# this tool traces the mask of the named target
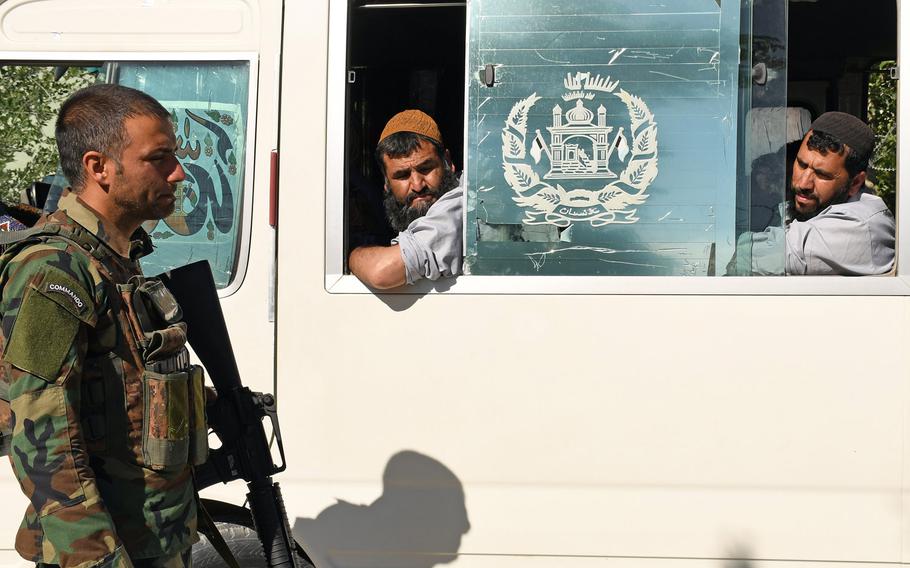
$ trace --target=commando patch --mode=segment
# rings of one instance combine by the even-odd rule
[[[35,279],[30,286],[38,293],[52,301],[82,321],[93,326],[95,322],[94,305],[95,299],[81,283],[70,275],[58,269],[52,268],[46,268],[43,275]]]
[[[85,302],[71,289],[63,284],[53,283],[48,283],[45,293],[56,293],[63,294],[69,298],[77,309],[81,311],[85,306]]]

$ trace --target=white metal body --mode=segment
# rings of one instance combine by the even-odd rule
[[[254,52],[259,61],[248,269],[240,287],[222,299],[244,380],[255,390],[271,390],[274,372],[290,469],[279,477],[294,531],[322,566],[370,566],[559,567],[838,566],[845,562],[867,568],[910,563],[910,276],[871,278],[591,278],[461,277],[450,287],[425,285],[404,293],[374,295],[352,277],[340,274],[343,109],[338,97],[344,77],[344,2],[291,0],[282,5],[264,0],[112,0],[84,2],[7,0],[0,4],[0,51],[30,59],[38,52],[133,52],[170,58],[182,52]],[[462,511],[456,498],[428,511],[420,508],[421,488],[383,486],[383,471],[392,457],[407,449],[437,461],[448,468],[463,490]],[[8,469],[0,474],[0,566],[27,566],[12,550],[12,538],[26,504]],[[267,221],[269,151],[281,149],[276,318],[272,325],[268,310],[274,235]],[[242,503],[242,483],[206,493]],[[337,499],[352,503],[340,526],[327,517]],[[899,267],[910,265],[906,231],[899,231]],[[910,113],[910,92],[900,89],[899,113]],[[212,31],[186,25],[195,9]],[[424,541],[444,542],[435,553],[419,553]],[[910,28],[910,12],[901,9],[899,29]],[[910,44],[900,41],[900,57],[910,59]],[[898,223],[910,218],[903,206]],[[278,107],[279,54],[282,59]]]

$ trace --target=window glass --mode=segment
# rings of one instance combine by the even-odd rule
[[[19,202],[23,194],[27,194],[26,199],[34,198],[36,186],[40,186],[42,197],[46,194],[48,186],[57,170],[59,159],[54,137],[54,129],[58,107],[73,92],[96,81],[98,67],[56,67],[48,65],[0,65],[0,173],[0,200],[7,204]],[[30,205],[41,205],[31,200]]]
[[[876,147],[871,164],[873,174],[872,181],[877,194],[884,199],[892,211],[896,211],[897,117],[897,87],[896,75],[897,63],[892,59],[873,64],[869,72],[867,106],[869,123],[875,133]]]
[[[785,198],[780,182],[760,186],[765,195],[753,199],[752,164],[761,156],[769,156],[754,177],[769,169],[772,177],[781,173],[787,128],[785,103],[761,92],[771,88],[786,92],[785,17],[769,22],[758,47],[753,47],[752,3],[711,0],[681,0],[672,3],[648,4],[630,0],[611,2],[584,0],[558,4],[541,0],[475,0],[469,5],[469,79],[467,169],[469,191],[466,215],[466,271],[475,274],[641,275],[722,275],[733,257],[740,233],[783,224],[775,209]],[[782,265],[783,243],[767,245],[768,265]],[[757,212],[767,205],[771,210],[760,220]],[[741,248],[747,257],[752,246]]]
[[[95,82],[114,82],[144,91],[159,100],[171,113],[178,143],[178,156],[186,172],[186,180],[178,188],[178,200],[174,213],[162,220],[145,224],[156,247],[155,252],[143,259],[145,272],[154,274],[201,259],[209,260],[218,287],[226,287],[236,274],[241,240],[242,212],[246,154],[249,83],[249,62],[100,62],[88,67],[45,64],[0,66],[0,143],[0,168],[5,173],[0,182],[0,197],[7,205],[22,201],[49,211],[55,210],[61,191],[69,184],[60,171],[53,131],[58,107],[72,92]]]
[[[217,286],[228,286],[236,272],[240,245],[246,153],[246,125],[248,113],[249,67],[248,62],[158,63],[120,63],[113,69],[117,83],[144,91],[159,100],[171,113],[177,137],[178,149],[177,154],[186,173],[186,179],[179,187],[175,211],[167,218],[145,225],[156,246],[155,252],[142,260],[145,272],[154,274],[201,259],[209,260]]]

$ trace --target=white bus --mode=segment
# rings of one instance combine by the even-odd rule
[[[145,264],[149,274],[205,257],[212,265],[243,379],[254,390],[276,393],[289,468],[279,476],[295,537],[319,567],[594,567],[881,567],[910,564],[910,345],[910,247],[903,246],[910,205],[897,199],[897,269],[882,277],[749,276],[731,262],[742,234],[782,223],[776,204],[785,199],[787,150],[819,113],[839,109],[870,120],[879,116],[870,85],[895,89],[910,17],[897,0],[677,0],[649,3],[638,0],[0,0],[0,71],[56,69],[64,85],[108,80],[146,90],[172,111],[188,176],[176,214],[148,228],[160,249]],[[366,287],[347,271],[346,252],[363,238],[389,237],[376,207],[383,182],[371,155],[384,121],[403,108],[420,108],[436,117],[466,186],[464,275],[381,293]],[[0,473],[0,566],[26,566],[12,543],[27,502],[8,468]],[[242,506],[245,486],[239,482],[207,489],[202,496]],[[884,157],[875,158],[878,186],[893,189],[903,173]],[[26,168],[33,149],[25,144],[5,171]],[[910,94],[898,88],[895,112],[907,112]],[[608,189],[629,199],[611,203]],[[895,133],[901,149],[910,133]]]

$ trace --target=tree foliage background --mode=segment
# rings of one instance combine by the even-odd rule
[[[896,189],[896,121],[897,117],[896,102],[896,81],[890,78],[890,69],[896,66],[896,61],[883,61],[873,67],[869,80],[868,101],[868,118],[876,139],[876,148],[871,163],[875,176],[875,190],[886,202],[893,212],[895,212]]]
[[[54,81],[54,68],[31,66],[0,66],[0,200],[7,203],[20,201],[20,192],[28,187],[31,183],[56,172],[58,159],[54,136],[54,122],[58,109],[67,96],[76,90],[93,82],[95,76],[79,68],[70,68],[58,81]]]

